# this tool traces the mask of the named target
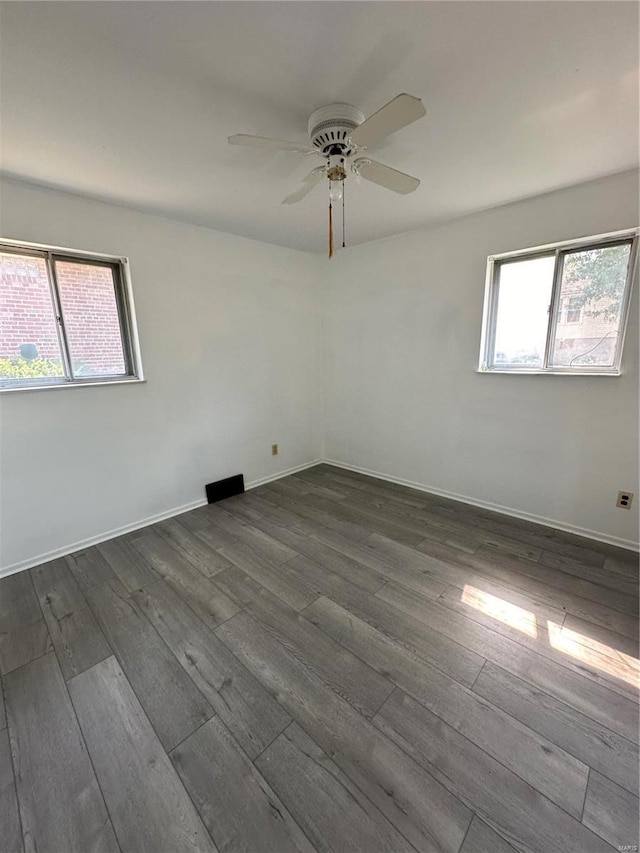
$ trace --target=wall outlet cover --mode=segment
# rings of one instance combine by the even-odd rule
[[[634,495],[634,493],[627,491],[619,491],[616,504],[616,507],[621,508],[629,509],[631,505]]]

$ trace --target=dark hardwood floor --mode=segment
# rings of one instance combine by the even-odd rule
[[[364,853],[596,853],[638,846],[638,557],[629,552],[329,466],[322,465],[0,581],[0,850],[4,853],[91,853],[100,851],[294,853],[360,851]]]

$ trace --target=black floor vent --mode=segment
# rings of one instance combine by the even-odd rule
[[[238,494],[244,493],[244,479],[242,473],[213,483],[205,485],[207,500],[210,504]]]

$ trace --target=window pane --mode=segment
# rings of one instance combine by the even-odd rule
[[[624,293],[630,254],[629,244],[566,253],[564,261],[560,298],[563,309],[558,313],[553,350],[549,363],[554,366],[614,366],[615,362]]]
[[[56,319],[51,296],[46,263],[42,258],[10,253],[0,253],[0,385],[23,384],[46,377],[64,377],[64,371],[59,342]]]
[[[82,262],[56,261],[56,274],[74,377],[79,378],[122,374],[126,372],[116,295],[112,268],[104,265],[94,265]]]
[[[497,367],[511,366],[526,368],[543,366],[549,318],[549,310],[553,281],[555,259],[554,255],[538,258],[501,264],[499,270],[498,303],[496,319],[493,365]]]

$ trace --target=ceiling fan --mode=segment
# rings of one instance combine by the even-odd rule
[[[364,156],[364,152],[378,141],[423,117],[426,111],[420,99],[407,93],[401,93],[368,118],[357,107],[342,103],[332,104],[319,108],[311,114],[308,123],[309,144],[242,134],[228,137],[229,144],[316,155],[322,157],[323,163],[313,169],[301,182],[301,187],[283,199],[283,204],[292,204],[301,201],[326,177],[329,182],[329,258],[333,257],[333,204],[342,200],[342,246],[345,247],[344,182],[349,172],[400,194],[406,194],[416,190],[420,183],[418,179]]]
[[[291,204],[302,201],[324,177],[330,181],[330,201],[339,201],[343,196],[343,183],[349,172],[400,194],[407,194],[418,188],[420,181],[416,178],[371,159],[362,154],[378,141],[423,117],[426,111],[420,98],[404,93],[398,95],[367,119],[361,111],[352,105],[341,103],[324,106],[313,112],[308,121],[309,144],[242,134],[228,137],[229,144],[276,150],[285,150],[297,153],[319,155],[324,162],[312,170],[302,181],[302,186],[283,200],[282,204]]]

